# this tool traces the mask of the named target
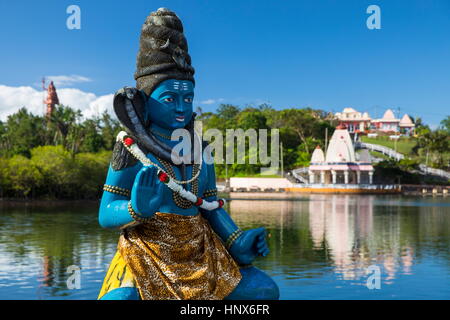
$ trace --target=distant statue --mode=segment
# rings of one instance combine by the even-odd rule
[[[113,154],[99,210],[99,223],[106,228],[122,228],[118,246],[118,250],[111,263],[99,295],[100,299],[279,299],[279,290],[274,281],[265,273],[250,264],[258,256],[266,256],[269,252],[266,240],[266,229],[260,228],[242,231],[223,208],[224,200],[217,198],[214,164],[206,163],[201,151],[191,150],[191,156],[187,164],[183,157],[172,155],[172,148],[179,142],[171,140],[172,131],[182,128],[186,129],[192,139],[199,139],[193,128],[194,73],[182,24],[176,14],[162,7],[149,15],[142,28],[136,74],[137,88],[126,87],[118,91],[114,98],[114,109],[126,131],[120,133]]]
[[[59,101],[55,86],[54,85],[53,81],[51,81],[48,87],[49,88],[45,88],[45,81],[43,78],[42,82],[43,90],[47,90],[47,98],[43,101],[46,106],[46,115],[47,119],[50,119],[55,108],[55,106],[59,104]]]

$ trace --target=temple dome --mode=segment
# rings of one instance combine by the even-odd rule
[[[326,162],[354,162],[356,161],[354,149],[352,141],[349,132],[345,129],[338,127],[334,132],[327,150],[326,155],[326,159],[325,157]]]
[[[391,120],[395,119],[395,116],[392,110],[390,109],[388,109],[384,114],[382,119],[385,120]]]
[[[355,109],[351,108],[344,108],[343,111],[343,113],[356,113],[357,111]]]
[[[321,146],[317,146],[312,155],[311,159],[311,163],[325,162],[325,158],[324,153],[320,147]]]
[[[402,118],[400,122],[400,126],[414,126],[414,124],[408,114],[405,114]]]

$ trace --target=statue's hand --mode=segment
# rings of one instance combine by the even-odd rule
[[[251,264],[255,258],[259,255],[266,256],[269,252],[268,246],[265,238],[266,236],[266,232],[265,228],[258,228],[245,231],[233,244],[230,249],[230,253],[236,261],[240,264]]]
[[[159,180],[156,173],[157,169],[154,167],[149,167],[145,166],[137,173],[131,194],[131,203],[135,212],[144,217],[151,217],[156,212],[157,212],[161,204],[163,197],[164,188],[166,188]]]

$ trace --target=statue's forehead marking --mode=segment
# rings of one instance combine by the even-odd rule
[[[174,81],[173,84],[173,89],[177,90],[178,91],[188,91],[189,89],[189,83],[185,81]]]

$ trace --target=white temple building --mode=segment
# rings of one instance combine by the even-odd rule
[[[400,131],[405,133],[406,134],[410,135],[414,133],[415,124],[414,124],[412,120],[409,116],[408,114],[405,114],[400,121],[399,126],[400,127]]]
[[[325,155],[322,149],[318,146],[313,152],[309,168],[309,184],[373,184],[373,175],[374,169],[371,163],[368,154],[357,159],[352,141],[349,133],[347,129],[344,125],[339,125],[334,132]]]
[[[342,112],[341,111],[334,114],[340,125],[344,125],[350,133],[370,131],[391,132],[395,133],[400,132],[404,134],[410,135],[414,134],[414,129],[415,125],[408,114],[404,114],[401,120],[397,118],[391,109],[386,110],[382,118],[376,119],[372,119],[367,112],[361,113],[352,108],[344,108]]]
[[[352,133],[358,131],[364,132],[365,130],[370,129],[371,122],[371,118],[367,112],[361,113],[352,108],[344,108],[342,112],[335,113],[335,115],[341,124],[345,125],[347,127],[348,131]]]
[[[397,132],[399,131],[399,127],[400,119],[395,118],[394,112],[390,109],[386,110],[386,111],[381,119],[376,119],[372,121],[373,124],[376,129],[380,131],[387,132]]]

